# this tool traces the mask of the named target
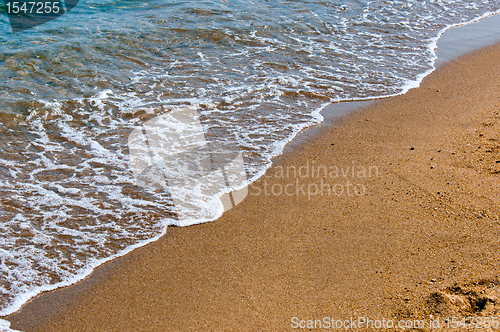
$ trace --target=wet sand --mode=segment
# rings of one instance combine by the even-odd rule
[[[293,317],[303,320],[330,317],[341,319],[363,316],[373,319],[409,319],[456,315],[482,316],[495,314],[497,309],[497,281],[500,269],[500,48],[498,44],[447,63],[425,79],[420,88],[411,90],[405,95],[378,101],[349,115],[341,116],[312,136],[296,140],[293,150],[278,157],[267,174],[252,186],[246,199],[215,222],[183,228],[169,228],[163,238],[100,267],[87,279],[73,286],[36,297],[15,314],[7,318],[15,329],[31,331],[292,331]]]

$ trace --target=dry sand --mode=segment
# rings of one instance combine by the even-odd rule
[[[38,296],[9,318],[13,328],[28,331],[290,331],[293,317],[304,319],[321,319],[326,316],[345,319],[362,316],[395,320],[444,316],[490,316],[496,314],[500,264],[500,44],[466,56],[445,65],[425,79],[421,87],[401,96],[378,101],[369,107],[338,119],[334,125],[321,127],[320,134],[299,137],[292,153],[287,153],[277,158],[267,177],[255,183],[246,200],[214,222],[185,228],[170,228],[162,239],[104,265],[85,280],[73,286]],[[356,171],[373,166],[371,175],[350,173],[345,177],[318,176],[278,178],[276,172],[306,165],[325,166],[356,167]],[[345,191],[349,182],[364,195],[356,195],[353,189],[338,196],[324,188],[324,193],[307,198],[307,186],[312,190],[323,180],[339,193],[342,185]],[[258,187],[262,192],[267,182],[268,194],[255,195]],[[287,186],[289,194],[272,195]],[[305,186],[305,194],[297,190],[297,181]]]

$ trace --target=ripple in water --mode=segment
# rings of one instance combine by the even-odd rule
[[[202,123],[219,143],[233,146],[243,152],[248,179],[255,179],[287,141],[303,128],[322,120],[317,111],[329,102],[375,98],[404,92],[432,70],[435,58],[432,46],[440,32],[450,25],[467,22],[500,8],[498,1],[231,1],[100,1],[82,1],[68,14],[48,24],[13,35],[5,20],[1,21],[0,87],[4,93],[0,95],[0,272],[0,307],[3,314],[12,313],[31,297],[42,291],[69,284],[89,274],[94,266],[163,235],[167,225],[177,224],[172,202],[167,192],[137,186],[129,164],[128,137],[135,128],[164,113],[187,106],[198,109]],[[207,221],[201,218],[192,223]]]

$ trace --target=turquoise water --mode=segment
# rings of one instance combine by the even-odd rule
[[[216,133],[214,138],[243,152],[248,178],[256,178],[287,141],[300,129],[322,120],[317,111],[330,102],[376,98],[401,93],[416,85],[432,70],[435,59],[433,47],[442,30],[454,24],[464,23],[500,9],[500,1],[227,1],[82,1],[68,14],[38,27],[12,34],[5,14],[0,22],[0,153],[0,307],[3,314],[11,313],[34,294],[79,280],[104,261],[163,235],[166,225],[176,225],[177,221],[168,192],[144,189],[136,185],[129,163],[128,137],[134,128],[155,117],[184,106],[191,106],[199,111],[202,124]],[[208,215],[195,222],[205,222],[214,216]]]

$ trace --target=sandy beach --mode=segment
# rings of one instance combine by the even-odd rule
[[[249,188],[249,195],[243,202],[214,222],[183,228],[170,227],[163,238],[98,268],[90,277],[73,286],[41,295],[30,301],[16,314],[6,317],[15,329],[26,331],[286,331],[307,326],[309,320],[327,321],[325,317],[346,320],[361,317],[373,319],[414,320],[441,317],[441,327],[445,327],[445,317],[494,317],[500,307],[500,78],[500,45],[494,45],[445,64],[425,79],[420,87],[400,96],[378,101],[349,115],[337,118],[333,124],[321,126],[314,135],[305,133],[282,155],[275,159],[267,174]]]

